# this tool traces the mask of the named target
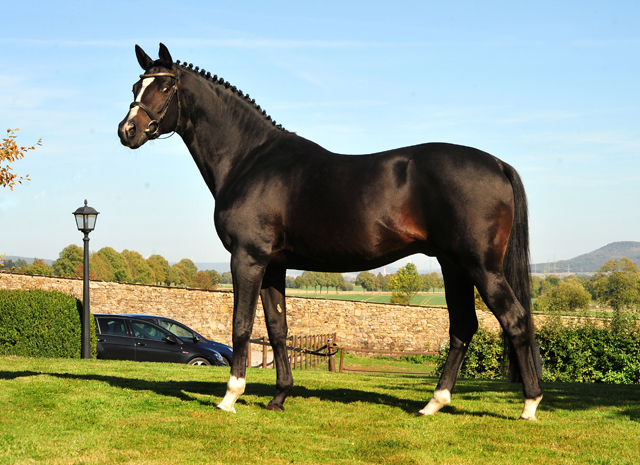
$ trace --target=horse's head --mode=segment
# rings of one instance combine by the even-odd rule
[[[168,49],[161,42],[159,52],[159,59],[154,61],[136,44],[135,48],[138,61],[144,72],[133,86],[134,100],[127,115],[118,126],[118,133],[122,144],[134,149],[143,145],[146,141],[176,130],[179,122],[180,112],[180,104],[178,96],[179,70],[174,64]]]

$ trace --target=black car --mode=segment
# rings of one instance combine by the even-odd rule
[[[230,367],[233,357],[233,349],[228,345],[208,339],[198,333],[184,324],[173,319],[159,316],[140,314],[124,314],[123,316],[140,319],[151,322],[167,330],[183,340],[189,340],[194,342],[203,347],[206,347],[219,353],[225,361]]]
[[[191,365],[206,365],[227,366],[226,361],[219,352],[197,342],[192,339],[179,337],[173,333],[150,321],[125,315],[95,314],[98,358],[105,359],[184,363]]]

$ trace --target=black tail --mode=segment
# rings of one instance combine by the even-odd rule
[[[503,162],[503,172],[512,185],[514,200],[514,220],[503,263],[503,268],[506,279],[528,316],[528,330],[531,336],[533,353],[539,378],[541,378],[542,370],[542,363],[538,346],[535,342],[534,336],[535,332],[531,310],[530,267],[529,242],[528,211],[527,199],[524,187],[520,177],[514,168]],[[513,350],[508,350],[509,356],[509,379],[514,380],[519,378],[518,364]],[[507,343],[504,348],[507,349]]]

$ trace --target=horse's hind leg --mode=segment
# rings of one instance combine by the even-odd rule
[[[532,321],[531,316],[518,301],[502,273],[494,273],[486,272],[479,278],[477,286],[482,298],[500,323],[503,330],[510,341],[515,351],[522,380],[525,400],[524,408],[520,419],[534,420],[537,407],[542,398],[542,393],[539,383],[538,371],[535,361]]]
[[[423,415],[432,415],[451,402],[451,395],[470,342],[478,327],[478,323],[475,311],[474,292],[474,287],[471,281],[454,265],[441,261],[442,270],[445,283],[445,290],[450,322],[450,350],[441,377],[431,400],[418,414]]]
[[[277,371],[276,394],[267,406],[267,410],[284,411],[284,402],[293,385],[293,378],[286,348],[287,329],[285,299],[286,269],[268,267],[265,274],[260,295],[262,300],[269,339],[273,349],[275,366]]]

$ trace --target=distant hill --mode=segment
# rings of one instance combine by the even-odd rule
[[[531,265],[531,271],[539,273],[564,273],[568,272],[575,273],[594,273],[605,263],[610,260],[618,260],[624,257],[628,258],[640,266],[640,242],[634,242],[627,241],[623,242],[614,242],[592,252],[578,256],[572,259],[546,263],[535,264]]]
[[[17,260],[21,259],[25,260],[28,264],[32,264],[34,260],[34,257],[11,256],[7,256],[3,258],[6,260],[18,261]],[[44,259],[43,260],[47,265],[51,266],[54,260]]]

